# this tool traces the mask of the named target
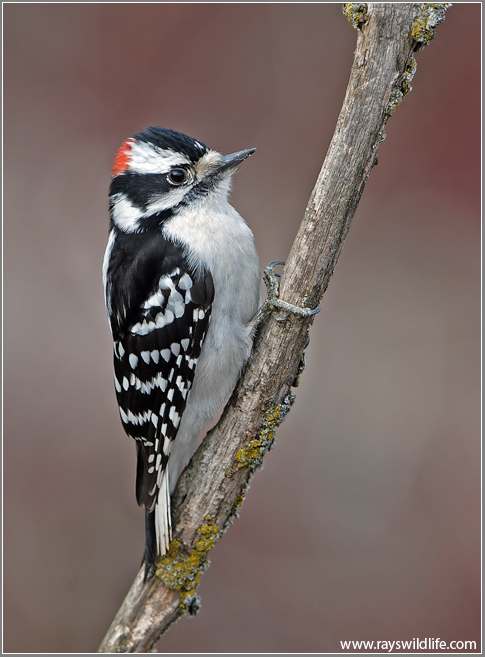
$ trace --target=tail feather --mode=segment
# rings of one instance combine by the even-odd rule
[[[158,494],[158,498],[155,507],[155,525],[157,544],[157,548],[159,556],[163,556],[168,549],[171,538],[171,510],[169,484],[169,480],[168,473],[165,471],[163,475]]]
[[[146,539],[145,548],[143,559],[145,566],[145,581],[151,573],[155,571],[155,563],[158,558],[165,555],[168,549],[171,538],[171,510],[169,484],[167,472],[165,472],[161,482],[157,501],[152,511],[145,510]]]
[[[146,537],[145,548],[143,558],[143,562],[145,565],[145,572],[144,579],[146,580],[150,574],[152,574],[155,570],[155,564],[157,557],[157,546],[155,524],[155,510],[150,511],[145,510],[145,525]]]

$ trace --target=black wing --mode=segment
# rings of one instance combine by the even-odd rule
[[[131,254],[132,240],[124,245],[122,236],[120,240],[124,257],[119,254],[119,247],[108,271],[113,322],[115,384],[121,419],[126,433],[137,441],[138,456],[136,490],[137,501],[150,511],[154,507],[166,470],[168,460],[193,381],[196,365],[208,326],[214,292],[212,279],[209,273],[195,271],[190,267],[181,247],[165,241],[161,236],[146,238],[140,234],[137,246]]]

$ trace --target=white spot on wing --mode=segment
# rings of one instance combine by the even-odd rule
[[[180,272],[179,268],[176,268],[171,274],[167,275],[162,275],[159,280],[159,287],[162,289],[167,289],[172,292],[176,289],[173,281],[173,277],[179,274]]]
[[[127,413],[119,406],[120,415],[122,420],[125,424],[129,423],[135,425],[142,425],[151,419],[152,413],[150,410],[143,413],[137,414],[133,414],[129,409]]]
[[[178,286],[180,290],[188,290],[192,288],[193,284],[193,282],[191,278],[188,273],[184,273],[182,277],[181,277],[179,281]]]
[[[180,421],[180,417],[176,410],[175,406],[172,406],[169,413],[169,419],[172,421],[174,428],[178,428]]]
[[[149,380],[145,382],[141,381],[140,379],[135,377],[135,388],[145,394],[150,394],[152,390],[156,387],[160,388],[163,393],[166,388],[167,384],[167,380],[163,376],[160,371],[156,376]]]
[[[180,344],[178,343],[172,343],[170,348],[171,348],[172,353],[176,356],[178,356],[180,352]]]
[[[165,314],[165,320],[166,324],[169,324],[173,322],[174,318],[174,314],[171,310],[167,308]]]
[[[158,350],[153,350],[151,353],[151,357],[153,361],[157,364],[158,364],[160,356],[160,354]]]
[[[164,312],[159,312],[161,313],[158,313],[155,319],[155,327],[158,328],[163,328],[166,324],[166,316]]]
[[[147,299],[143,305],[143,309],[147,309],[160,306],[161,307],[164,302],[165,296],[159,291],[157,291]]]

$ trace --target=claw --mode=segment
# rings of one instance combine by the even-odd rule
[[[310,311],[309,315],[312,316],[317,314],[321,311],[321,307],[319,303],[316,308],[310,310]]]
[[[275,266],[280,265],[284,266],[286,262],[282,261],[276,260],[274,261],[270,262],[266,269],[273,269]]]
[[[267,289],[267,299],[263,306],[271,306],[276,309],[304,317],[312,316],[318,313],[321,309],[320,305],[313,309],[295,306],[279,299],[279,284],[275,277],[281,276],[274,271],[274,266],[286,264],[282,261],[274,260],[264,270],[263,278]],[[278,322],[283,322],[287,320],[287,316],[283,317],[277,315],[273,312],[273,316]]]

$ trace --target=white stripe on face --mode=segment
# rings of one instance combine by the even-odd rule
[[[129,171],[143,174],[147,173],[156,174],[163,174],[168,172],[173,166],[190,165],[190,160],[184,154],[173,151],[169,149],[161,149],[154,145],[146,142],[139,142],[135,141],[132,145],[129,157]]]
[[[132,204],[123,193],[116,193],[111,196],[112,210],[112,219],[116,226],[121,230],[125,232],[133,232],[137,230],[139,225],[139,221],[144,213],[141,210]]]

